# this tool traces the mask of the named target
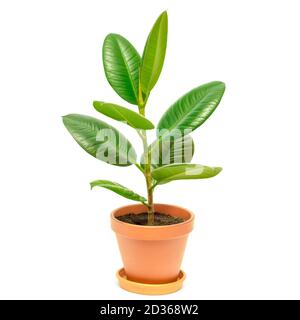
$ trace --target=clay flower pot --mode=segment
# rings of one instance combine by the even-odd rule
[[[174,205],[158,204],[154,205],[155,211],[175,216],[184,218],[184,222],[177,224],[162,226],[145,226],[135,225],[119,221],[116,217],[130,213],[141,213],[146,211],[145,205],[140,204],[135,204],[119,208],[113,211],[111,215],[111,225],[116,234],[119,247],[124,265],[124,269],[120,270],[119,275],[119,280],[123,278],[130,284],[136,289],[139,284],[141,290],[128,290],[143,293],[166,293],[178,290],[183,285],[177,281],[183,281],[183,274],[180,269],[188,236],[193,229],[194,217],[193,213],[183,208]],[[169,285],[169,290],[163,291],[166,287],[158,285]],[[149,288],[148,292],[142,288]],[[170,284],[175,284],[170,288]],[[120,281],[121,287],[124,287]],[[140,285],[146,284],[145,287]]]

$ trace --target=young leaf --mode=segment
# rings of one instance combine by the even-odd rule
[[[148,95],[156,83],[158,79],[162,69],[164,61],[166,51],[167,43],[168,19],[167,13],[165,10],[159,17],[155,23],[148,37],[144,50],[142,58],[141,67],[141,83],[142,91],[147,95]]]
[[[71,114],[63,117],[63,123],[78,144],[87,152],[98,159],[117,166],[128,166],[136,162],[136,154],[130,142],[115,128],[95,118],[83,115],[75,114]]]
[[[160,184],[164,184],[174,180],[191,179],[201,179],[208,178],[216,176],[223,169],[219,167],[211,167],[195,164],[171,164],[166,166],[160,167],[152,171],[152,174],[155,180]]]
[[[115,104],[102,102],[100,101],[94,101],[93,104],[94,108],[99,112],[105,115],[118,121],[124,122],[130,126],[136,129],[142,129],[146,130],[153,129],[154,125],[147,119],[138,113],[124,107]]]
[[[131,190],[115,182],[110,181],[106,180],[97,180],[90,183],[91,187],[92,188],[97,186],[98,187],[102,187],[110,190],[128,199],[141,202],[143,203],[147,201],[145,198],[135,193]]]
[[[194,143],[192,138],[189,134],[185,136],[178,137],[178,138],[174,137],[174,139],[169,139],[170,137],[163,138],[155,140],[149,147],[149,151],[151,152],[151,162],[152,168],[155,168],[175,163],[189,163],[192,159],[194,152]],[[143,154],[141,160],[141,165],[145,164],[146,160],[145,154]]]
[[[183,96],[170,107],[164,114],[159,122],[157,129],[157,135],[160,136],[166,134],[159,131],[170,131],[179,130],[184,134],[193,131],[205,122],[217,107],[225,91],[225,85],[223,82],[215,81],[216,82],[211,82],[198,87],[192,90]]]
[[[103,63],[106,77],[108,81],[117,94],[129,103],[137,105],[138,98],[139,70],[141,59],[139,54],[130,42],[120,35],[116,34],[109,34],[105,39],[103,45]]]

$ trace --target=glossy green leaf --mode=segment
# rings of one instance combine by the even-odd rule
[[[222,82],[216,81],[205,84],[194,89],[187,93],[171,106],[164,114],[158,124],[157,133],[158,136],[165,135],[177,130],[185,134],[189,133],[197,128],[205,122],[217,107],[225,91],[225,84]]]
[[[95,118],[83,115],[75,114],[71,114],[63,117],[63,123],[78,144],[87,152],[98,159],[117,166],[128,166],[136,162],[136,154],[130,142],[115,128]]]
[[[141,83],[142,91],[147,95],[148,95],[156,83],[158,79],[162,69],[166,52],[167,42],[168,23],[168,19],[167,12],[163,12],[159,17],[155,23],[148,37],[144,50],[142,58],[141,69]]]
[[[99,112],[105,115],[118,121],[124,122],[125,123],[134,128],[139,129],[149,130],[154,128],[154,125],[147,119],[143,116],[131,110],[121,106],[115,104],[102,102],[100,101],[94,101],[93,104],[94,108]]]
[[[139,54],[130,42],[120,35],[116,34],[109,34],[105,39],[103,45],[103,62],[106,78],[112,87],[120,97],[132,104],[137,105],[138,97],[139,74],[139,70],[141,59]]]
[[[91,188],[96,187],[102,187],[110,190],[128,199],[141,202],[143,203],[147,201],[145,198],[137,194],[131,190],[115,182],[110,181],[106,180],[97,180],[90,183],[91,187]]]
[[[194,143],[192,137],[189,135],[185,135],[187,136],[173,137],[172,138],[168,137],[164,138],[155,140],[149,147],[149,151],[151,152],[151,160],[152,168],[155,168],[175,163],[189,163],[192,159],[194,152]],[[146,161],[145,154],[143,154],[141,160],[142,167]]]
[[[152,171],[152,174],[155,180],[160,184],[164,184],[174,180],[191,179],[199,179],[210,178],[215,176],[223,169],[219,167],[211,167],[195,164],[171,164],[166,166],[160,167]]]

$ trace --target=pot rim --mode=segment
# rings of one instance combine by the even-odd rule
[[[132,224],[118,220],[115,216],[115,213],[121,209],[128,207],[137,206],[141,206],[147,208],[145,205],[141,204],[134,204],[122,206],[117,208],[113,210],[111,214],[111,218],[115,223],[119,223],[122,225],[127,225],[137,228],[154,230],[155,229],[162,229],[167,228],[178,227],[190,223],[194,220],[195,217],[193,213],[189,210],[184,207],[176,205],[164,203],[154,203],[154,206],[160,205],[167,206],[176,207],[187,212],[190,216],[190,218],[182,222],[174,224],[168,225],[157,226],[139,225]]]

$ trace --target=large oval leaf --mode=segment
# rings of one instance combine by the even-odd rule
[[[155,168],[175,163],[189,163],[192,159],[194,152],[194,143],[192,138],[189,134],[185,136],[175,137],[168,137],[160,139],[155,140],[149,147],[149,152],[151,152],[151,162],[152,168]],[[141,160],[142,167],[146,162],[147,158],[143,153]]]
[[[136,154],[130,142],[115,128],[95,118],[83,115],[75,114],[71,114],[63,117],[63,123],[78,144],[87,152],[98,159],[113,165],[122,166],[128,166],[136,162]]]
[[[171,164],[166,166],[165,166],[152,170],[152,174],[155,180],[160,184],[164,184],[174,180],[191,179],[201,179],[213,177],[217,175],[223,168],[217,167],[210,167],[197,164]]]
[[[154,128],[154,125],[147,119],[143,116],[131,110],[121,106],[115,104],[102,102],[100,101],[94,101],[93,104],[94,108],[99,112],[105,115],[118,121],[124,122],[125,123],[134,128],[139,129],[149,130]]]
[[[141,69],[141,84],[142,90],[147,96],[156,83],[158,79],[162,69],[164,61],[166,51],[167,43],[168,19],[167,12],[163,12],[156,21],[148,37],[144,50],[142,58]]]
[[[120,35],[116,34],[110,34],[104,39],[103,50],[103,62],[106,78],[112,87],[120,97],[132,104],[138,104],[139,67],[141,59],[139,54],[130,42]]]
[[[187,134],[197,128],[205,122],[217,107],[225,91],[225,84],[222,82],[216,81],[205,84],[194,89],[187,93],[171,106],[164,114],[159,122],[157,129],[157,136],[167,135],[171,133],[175,130],[180,130],[183,134]]]
[[[143,203],[147,201],[145,198],[137,194],[131,190],[115,182],[110,181],[106,180],[97,180],[90,183],[91,187],[92,188],[97,186],[98,187],[102,187],[110,190],[128,199],[141,202]]]

